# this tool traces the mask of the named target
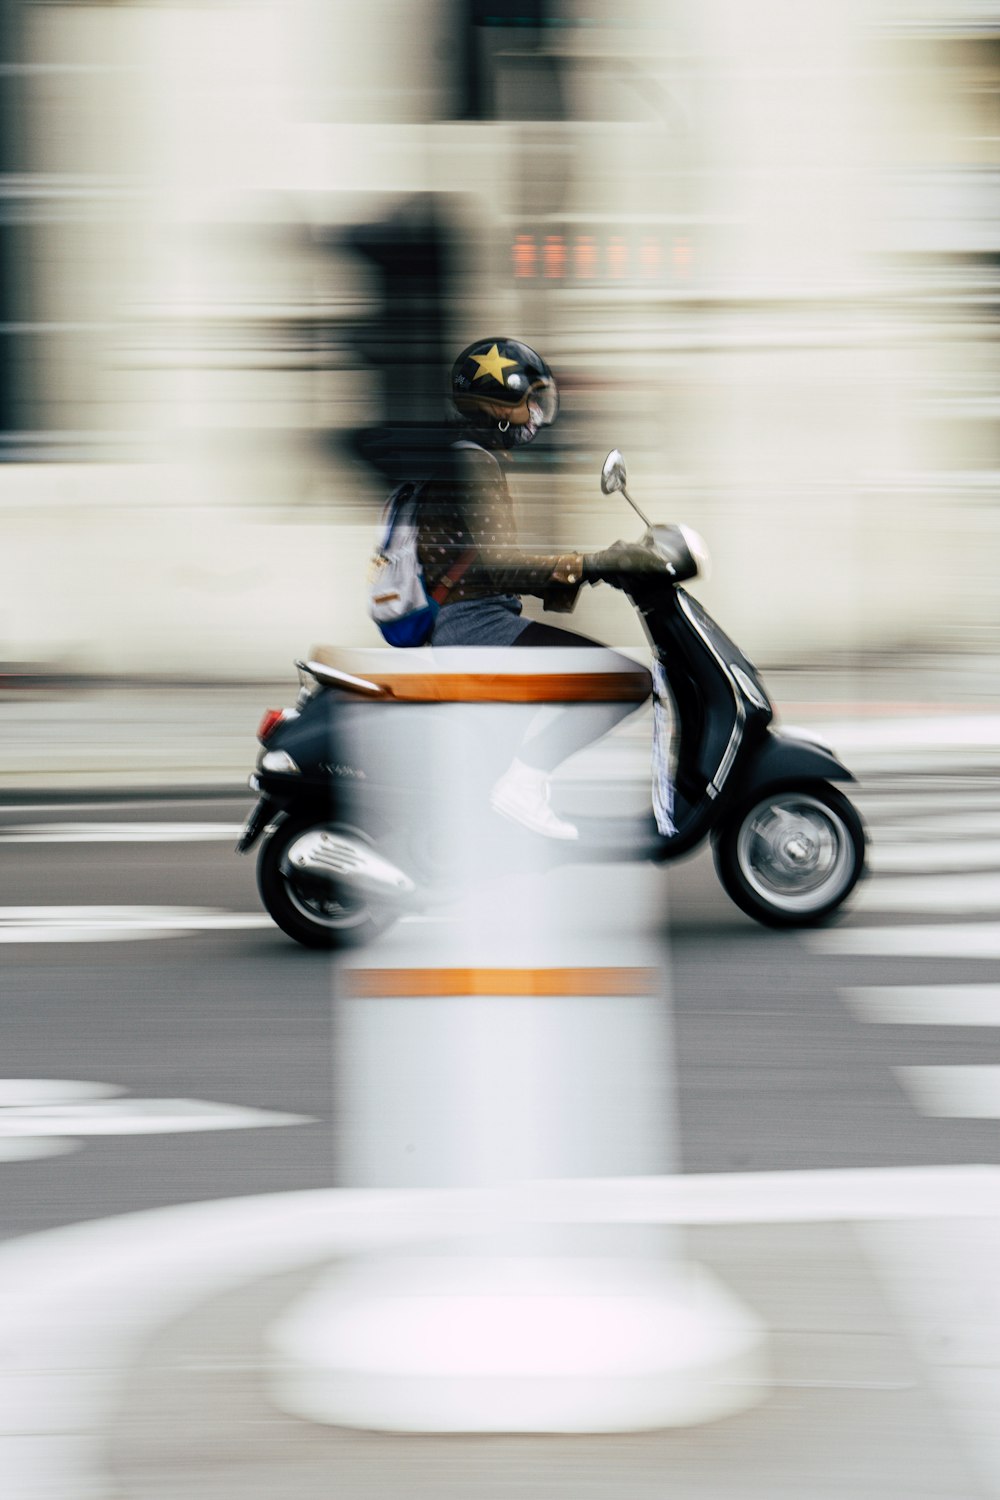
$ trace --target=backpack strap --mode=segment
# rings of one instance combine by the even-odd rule
[[[398,486],[389,497],[385,505],[383,513],[385,528],[381,546],[384,551],[390,544],[393,532],[405,507],[409,505],[415,506],[425,485],[423,481],[406,481]]]
[[[449,594],[475,560],[479,551],[474,547],[466,550],[430,593],[430,597],[440,606],[444,604]]]

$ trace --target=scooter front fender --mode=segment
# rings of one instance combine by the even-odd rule
[[[790,783],[821,780],[835,782],[852,782],[856,779],[837,757],[832,748],[806,730],[769,729],[751,759],[745,764],[739,782],[738,795],[741,801],[748,796]]]

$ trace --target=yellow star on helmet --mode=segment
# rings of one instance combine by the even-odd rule
[[[504,367],[517,365],[518,361],[500,356],[495,342],[486,356],[471,355],[479,367],[477,374],[473,377],[474,381],[491,375],[502,387],[504,383]]]

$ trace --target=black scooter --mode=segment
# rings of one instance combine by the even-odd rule
[[[663,569],[603,578],[625,592],[640,615],[655,658],[663,667],[673,710],[674,740],[672,832],[659,833],[651,811],[639,819],[577,819],[579,840],[556,841],[527,831],[486,812],[481,835],[484,869],[494,870],[497,858],[535,868],[566,862],[669,861],[690,853],[710,837],[720,882],[737,907],[764,924],[785,929],[820,925],[836,913],[864,872],[866,839],[862,820],[850,801],[831,783],[855,780],[829,747],[803,733],[774,729],[772,706],[755,667],[681,585],[697,576],[705,556],[702,540],[685,526],[651,524],[625,490],[625,463],[617,449],[605,461],[601,484],[605,495],[620,490],[647,526],[640,545],[657,556]],[[440,744],[441,702],[403,701],[392,673],[360,676],[329,663],[326,659],[299,662],[300,690],[295,709],[268,710],[257,733],[262,746],[250,787],[260,795],[236,849],[247,853],[264,833],[258,861],[258,884],[263,904],[280,928],[305,946],[334,949],[368,942],[395,920],[449,894],[447,850],[436,845],[435,831],[454,824],[441,817],[441,792],[416,781],[414,768]],[[518,741],[484,720],[492,705],[481,702],[461,709],[472,752],[462,764],[474,767],[465,792],[480,809],[487,809],[489,788],[508,762]]]

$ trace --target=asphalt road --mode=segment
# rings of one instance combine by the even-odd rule
[[[153,1206],[332,1184],[336,1107],[333,1082],[335,967],[328,957],[300,949],[269,924],[227,926],[260,918],[252,860],[234,857],[230,835],[250,805],[243,799],[21,804],[0,814],[0,1071],[6,1079],[79,1080],[109,1085],[125,1100],[193,1100],[304,1118],[278,1127],[86,1135],[67,1154],[0,1165],[4,1178],[2,1233],[7,1236]],[[872,781],[858,795],[873,834],[876,873],[846,918],[827,935],[779,934],[758,927],[729,904],[704,853],[666,873],[645,868],[590,873],[609,932],[628,930],[641,888],[646,936],[661,943],[673,1001],[681,1165],[691,1172],[1000,1161],[1000,1127],[995,1117],[978,1117],[1000,1103],[992,1067],[1000,1068],[1000,1013],[990,1024],[952,1024],[948,1008],[969,1003],[989,1022],[1000,986],[1000,956],[969,957],[975,934],[997,937],[990,841],[1000,839],[1000,793],[987,777],[920,776]],[[859,934],[890,930],[893,953],[845,952]],[[936,928],[954,933],[955,952],[936,957],[918,951]],[[889,987],[902,1012],[887,1022],[878,999]],[[86,941],[65,930],[66,920],[85,922]],[[148,925],[164,913],[170,927],[150,933]],[[192,908],[202,927],[185,929]]]

